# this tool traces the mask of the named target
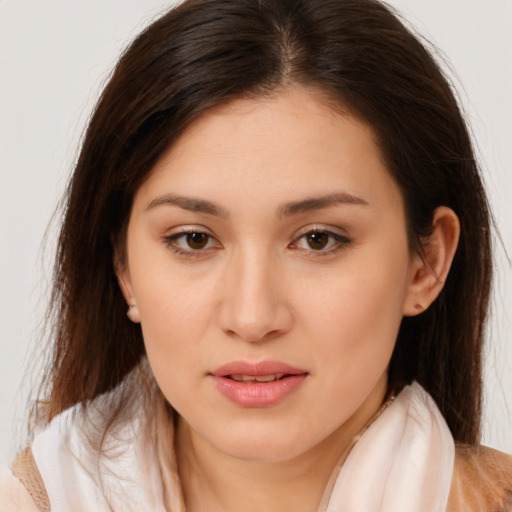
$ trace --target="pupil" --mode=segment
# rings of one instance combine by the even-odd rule
[[[312,233],[308,235],[308,244],[312,249],[316,250],[320,250],[326,247],[329,239],[329,235],[325,233]]]
[[[205,247],[208,241],[208,235],[207,235],[203,233],[191,233],[187,234],[187,244],[193,249],[201,249]]]

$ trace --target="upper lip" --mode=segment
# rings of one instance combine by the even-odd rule
[[[275,374],[296,375],[309,373],[302,369],[294,367],[279,361],[270,361],[265,360],[260,362],[235,361],[225,364],[211,372],[210,375],[221,377],[232,375],[262,376]]]

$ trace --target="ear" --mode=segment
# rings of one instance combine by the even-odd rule
[[[127,315],[130,320],[135,323],[140,323],[140,316],[139,312],[133,291],[129,269],[127,263],[121,259],[117,251],[116,250],[114,257],[114,267],[118,283],[124,298],[127,303]]]
[[[414,254],[412,262],[409,286],[404,304],[403,312],[404,316],[415,316],[427,309],[440,293],[448,275],[458,244],[460,233],[460,224],[457,215],[449,207],[441,206],[434,211],[433,220],[433,232],[423,246],[423,254]]]

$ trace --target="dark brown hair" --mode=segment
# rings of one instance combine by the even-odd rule
[[[237,98],[273,95],[292,84],[321,91],[328,99],[372,125],[388,168],[404,196],[411,249],[419,251],[430,232],[434,208],[443,204],[453,209],[461,221],[461,239],[451,271],[440,297],[421,315],[403,320],[389,370],[389,386],[397,390],[416,378],[435,399],[457,441],[474,444],[479,440],[481,407],[481,355],[491,276],[489,213],[468,132],[451,87],[426,49],[385,5],[375,0],[189,0],[156,21],[139,35],[122,56],[92,116],[66,196],[66,209],[58,246],[52,304],[54,323],[52,360],[48,380],[49,405],[45,421],[78,402],[84,403],[119,384],[145,353],[140,327],[127,321],[125,304],[114,274],[114,248],[122,238],[135,192],[163,153],[191,121],[210,108]]]

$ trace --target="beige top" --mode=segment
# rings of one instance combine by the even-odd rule
[[[453,474],[447,512],[512,512],[512,456],[484,447],[475,448],[465,447],[457,447]]]
[[[13,503],[17,503],[17,508],[12,507],[12,510],[45,512],[50,511],[50,503],[40,474],[30,448],[29,448],[17,455],[12,467],[13,475],[7,475],[4,480],[0,484],[0,496],[3,500],[4,492]],[[9,488],[9,492],[3,490]],[[4,512],[2,508],[0,512]]]
[[[0,477],[0,512],[38,512],[50,509],[47,508],[39,508],[38,506],[23,484],[16,477],[11,474],[5,474]]]

